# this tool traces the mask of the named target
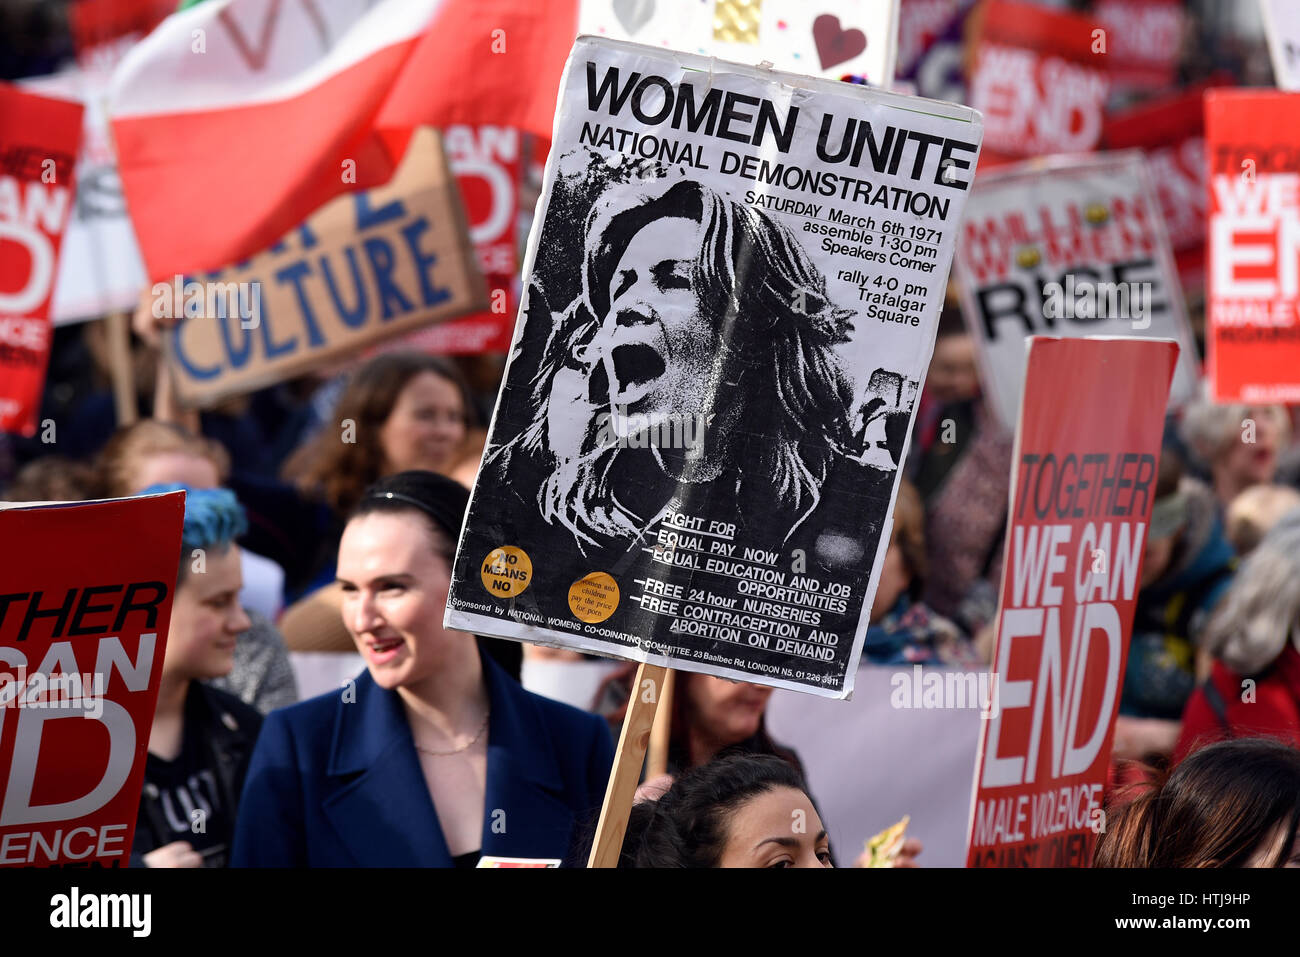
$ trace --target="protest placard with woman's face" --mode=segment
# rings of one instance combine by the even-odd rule
[[[700,183],[683,178],[653,178],[648,181],[610,185],[593,204],[583,230],[581,291],[563,312],[533,382],[538,401],[530,428],[488,454],[488,468],[503,466],[523,447],[538,453],[547,466],[536,498],[542,519],[569,530],[580,544],[621,540],[630,546],[672,501],[698,494],[692,487],[719,481],[746,487],[746,498],[762,508],[738,518],[766,525],[760,540],[779,545],[819,506],[822,484],[837,461],[851,453],[854,388],[835,351],[851,332],[851,311],[829,301],[825,278],[790,231],[759,209],[720,196]],[[614,478],[630,466],[639,479],[630,486]],[[742,438],[760,430],[769,436],[762,444]]]

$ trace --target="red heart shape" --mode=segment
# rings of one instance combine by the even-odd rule
[[[822,70],[824,70],[852,59],[860,54],[866,49],[867,39],[863,31],[856,29],[843,30],[837,16],[830,14],[823,14],[814,19],[812,31]]]

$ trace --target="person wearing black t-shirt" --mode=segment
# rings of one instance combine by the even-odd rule
[[[237,637],[252,624],[238,602],[241,580],[239,551],[232,543],[246,522],[242,510],[229,490],[188,490],[181,561],[163,664],[159,695],[149,739],[145,778],[131,856],[132,865],[154,867],[223,867],[228,865],[238,799],[262,719],[259,713],[233,696],[202,683],[230,671]],[[178,486],[155,486],[145,492],[172,491]]]

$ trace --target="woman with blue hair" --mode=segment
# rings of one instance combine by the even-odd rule
[[[247,529],[245,514],[232,492],[224,489],[195,489],[172,484],[150,486],[143,495],[181,490],[187,493],[180,565],[163,662],[160,690],[148,745],[149,753],[132,854],[132,864],[153,867],[226,867],[238,800],[261,721],[260,714],[234,696],[203,683],[231,671],[237,637],[251,625],[238,600],[242,577],[239,552],[233,541]]]

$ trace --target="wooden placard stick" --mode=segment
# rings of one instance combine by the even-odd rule
[[[175,391],[175,385],[171,370],[168,366],[164,356],[160,355],[157,366],[155,383],[153,417],[159,421],[182,426],[197,436],[201,433],[201,423],[199,410],[186,408],[181,405]]]
[[[671,729],[674,707],[675,671],[670,669],[666,673],[650,737],[646,767],[646,781],[667,773],[668,758],[671,736]]]
[[[118,427],[134,424],[138,417],[134,372],[131,350],[131,330],[128,312],[115,312],[107,315],[104,322],[109,370],[112,383]]]
[[[665,667],[641,663],[637,671],[617,749],[588,864],[589,868],[617,868],[629,815],[665,682],[671,670]]]

